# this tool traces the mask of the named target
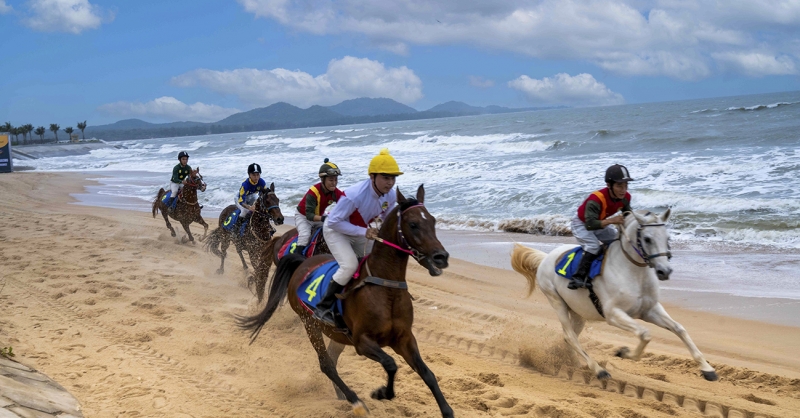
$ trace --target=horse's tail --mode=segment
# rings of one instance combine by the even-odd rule
[[[266,305],[262,312],[256,315],[248,317],[236,317],[237,325],[244,330],[252,330],[251,337],[251,344],[255,341],[262,328],[271,317],[286,296],[289,282],[293,274],[306,258],[298,254],[289,254],[280,260],[272,280]]]
[[[511,257],[511,264],[513,269],[524,276],[528,282],[528,296],[530,296],[536,287],[536,277],[538,269],[541,263],[547,255],[547,253],[531,248],[526,247],[519,244],[515,244]]]
[[[219,257],[223,257],[220,247],[221,244],[226,237],[227,232],[223,227],[219,227],[214,230],[205,238],[204,245],[205,250],[211,252],[215,255]]]
[[[164,188],[160,188],[160,189],[154,201],[153,200],[152,213],[154,218],[155,218],[158,212],[159,208],[158,206],[163,196],[166,192]]]

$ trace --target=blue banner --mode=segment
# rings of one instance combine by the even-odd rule
[[[10,135],[7,133],[0,133],[0,172],[13,172],[13,165],[11,155],[11,148]]]

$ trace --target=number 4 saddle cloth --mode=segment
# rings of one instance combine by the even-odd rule
[[[569,279],[574,275],[580,265],[580,261],[584,252],[580,246],[568,251],[560,256],[556,264],[555,269],[556,274]],[[589,275],[590,279],[602,274],[605,259],[604,257],[605,253],[603,251],[593,262],[590,269]]]

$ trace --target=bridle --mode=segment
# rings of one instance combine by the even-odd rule
[[[257,207],[256,210],[253,210],[254,215],[257,214],[263,216],[267,218],[267,223],[269,230],[269,237],[265,240],[259,237],[256,233],[253,227],[253,222],[251,221],[248,228],[250,231],[252,236],[262,243],[268,242],[276,231],[269,222],[271,221],[275,222],[272,216],[269,211],[280,207],[277,205],[273,205],[268,207],[262,211]],[[270,195],[275,195],[275,192],[270,191],[261,196],[260,196],[257,202],[259,206],[263,205],[263,201]]]
[[[665,226],[665,223],[653,223],[651,224],[639,224],[636,234],[636,244],[630,240],[625,232],[626,228],[623,226],[619,228],[621,234],[631,245],[638,256],[644,260],[644,263],[634,260],[626,250],[624,246],[620,240],[622,252],[631,263],[641,267],[645,267],[656,268],[652,261],[655,258],[664,256],[671,260],[672,256],[669,241],[667,241],[667,250],[668,251],[649,255],[642,244],[641,235],[643,229],[647,227],[658,227]]]
[[[193,187],[196,189],[200,188],[201,190],[205,188],[205,184],[202,179],[202,175],[197,172],[197,176],[187,180],[185,183],[185,187]],[[198,201],[197,196],[194,202],[190,202],[184,198],[183,193],[179,197],[181,201],[191,206],[198,205]],[[197,180],[197,182],[194,181]]]
[[[402,211],[398,210],[397,221],[397,234],[400,245],[384,240],[380,238],[376,238],[376,241],[408,254],[418,261],[428,258],[428,256],[423,254],[408,243],[402,231],[402,214],[414,208],[425,208],[421,202],[417,204],[409,207]]]

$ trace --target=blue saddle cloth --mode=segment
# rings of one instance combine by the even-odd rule
[[[296,233],[290,240],[282,246],[278,255],[278,260],[289,254],[294,253],[297,246],[298,236]],[[316,246],[317,239],[321,233],[322,229],[321,227],[315,229],[309,241],[309,245],[307,245],[302,252],[302,255],[306,257],[313,255],[313,252]]]
[[[556,264],[555,269],[555,273],[570,280],[580,265],[580,261],[584,252],[580,246],[566,253],[560,258]],[[589,277],[592,278],[602,273],[602,266],[604,257],[604,253],[601,253],[593,262],[590,269]]]
[[[312,271],[308,273],[298,288],[296,294],[300,301],[313,310],[318,303],[322,300],[332,279],[333,274],[339,269],[339,264],[333,260],[325,263],[317,267]],[[337,299],[334,309],[334,313],[341,314],[342,310],[342,301]]]
[[[165,203],[165,204],[170,201],[169,200],[171,197],[171,190],[168,190],[162,197],[161,201]]]
[[[223,223],[222,227],[226,230],[233,232],[233,231],[241,212],[239,208],[236,208],[226,219]],[[244,235],[248,221],[249,221],[249,217],[243,219],[240,227],[239,236]]]

